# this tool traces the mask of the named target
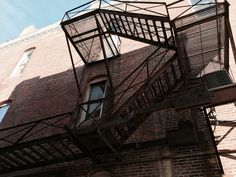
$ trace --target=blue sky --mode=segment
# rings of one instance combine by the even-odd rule
[[[89,0],[0,0],[0,43],[13,39],[18,36],[23,29],[28,26],[33,25],[37,28],[41,28],[48,25],[61,20],[61,19],[66,11],[78,6],[88,1]]]

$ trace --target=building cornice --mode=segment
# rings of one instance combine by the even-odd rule
[[[36,38],[41,37],[53,32],[61,30],[61,26],[60,28],[59,23],[55,23],[55,24],[48,26],[44,28],[40,29],[33,33],[25,36],[20,36],[12,40],[10,40],[6,42],[1,43],[0,46],[0,50],[1,50],[18,45],[28,41],[33,40]]]

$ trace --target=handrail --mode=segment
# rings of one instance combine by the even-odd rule
[[[61,117],[67,115],[72,115],[72,112],[66,112],[68,113],[59,114],[54,116],[48,117],[34,121],[21,124],[5,128],[1,129],[0,128],[0,132],[3,131],[11,129],[13,129],[23,126],[37,123],[47,120],[52,119],[57,117]]]
[[[152,13],[160,16],[161,15],[167,17],[168,17],[167,6],[165,2],[145,1],[131,1],[113,0],[109,1],[103,0],[91,0],[91,1],[67,11],[64,15],[61,21],[61,23],[65,21],[69,20],[76,16],[84,14],[87,10],[87,12],[92,11],[98,9],[106,9],[112,6],[113,10],[117,10],[123,12],[130,12],[132,11],[128,9],[129,6],[143,11],[143,12],[147,11],[148,12],[147,14],[151,12]],[[154,11],[149,9],[157,6],[151,6],[143,7],[143,4],[147,4],[159,5],[160,7],[163,6],[166,11],[167,12],[163,14],[159,14],[157,10]],[[95,5],[95,7],[92,6]]]
[[[4,143],[1,143],[1,148],[7,146],[20,143],[25,142],[36,139],[39,139],[53,135],[55,135],[63,132],[64,131],[64,127],[70,120],[72,116],[72,112],[69,112],[61,114],[41,119],[34,121],[21,124],[1,129],[0,130],[0,141]],[[56,128],[56,131],[52,131],[50,130],[55,130]],[[44,135],[46,136],[42,135],[42,131]],[[63,122],[63,125],[60,124]],[[48,132],[46,131],[44,130],[48,130]],[[60,129],[60,131],[57,130]]]

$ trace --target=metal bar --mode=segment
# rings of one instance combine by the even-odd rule
[[[51,151],[47,149],[41,144],[37,145],[46,153],[52,157],[54,161],[55,160],[59,160],[58,159],[52,152],[49,152]]]
[[[177,32],[179,32],[185,30],[194,26],[200,25],[200,24],[215,20],[217,20],[219,18],[224,16],[226,14],[224,13],[220,13],[220,14],[210,17],[197,21],[184,26],[182,26],[178,28],[176,28]]]
[[[171,3],[166,5],[168,7],[176,4],[185,0],[178,0],[176,1],[175,1]]]
[[[112,0],[115,1],[125,3],[126,3],[130,4],[128,3],[133,3],[140,4],[138,3],[152,4],[158,4],[165,5],[165,2],[149,1],[130,1],[116,0]]]
[[[89,30],[82,33],[80,33],[76,35],[71,37],[72,39],[83,36],[84,35],[94,32],[98,31],[97,30],[97,28],[95,28],[90,30]]]
[[[83,42],[87,40],[89,40],[99,36],[99,34],[95,34],[92,36],[90,36],[79,40],[74,42],[76,44]]]
[[[171,65],[171,69],[174,80],[174,81],[176,85],[177,77],[177,76],[174,65],[172,63]]]
[[[164,72],[164,77],[166,81],[168,89],[172,88],[171,87],[170,81],[167,71]]]
[[[128,5],[135,8],[137,8],[137,10],[128,11],[131,12],[138,11],[142,10],[147,12],[150,13],[148,14],[153,13],[157,16],[158,14],[158,17],[164,16],[168,16],[166,14],[160,13],[156,11],[150,10],[148,9],[151,7],[144,8],[130,4]]]
[[[1,153],[1,157],[2,156],[6,159],[7,159],[17,165],[17,167],[21,167],[23,165],[24,167],[25,164],[20,161],[18,160],[20,159],[14,158],[8,154],[7,153],[6,151],[5,153]]]
[[[45,160],[43,161],[48,161],[49,159],[36,150],[35,151],[34,147],[28,147],[33,153],[39,156],[39,158]]]
[[[118,35],[122,37],[124,37],[130,39],[135,40],[146,43],[158,46],[163,46],[161,47],[167,48],[166,43],[157,42],[150,40],[141,38],[138,36],[126,35],[122,33],[116,32],[110,32],[111,34]]]
[[[70,57],[73,69],[75,79],[77,87],[77,90],[80,96],[82,95],[81,91],[80,90],[79,81],[78,83],[78,78],[75,66],[72,54],[69,42],[68,38],[66,36],[67,47],[68,45],[69,53]]]
[[[119,21],[117,19],[116,15],[114,15],[115,23],[116,21],[116,26],[113,26],[116,28],[117,26],[122,34],[122,31],[120,27]],[[118,17],[120,16],[118,15],[117,15]]]
[[[5,164],[5,163],[0,161],[1,167],[2,165],[1,169],[7,168],[10,169],[11,167],[10,166]],[[1,171],[1,170],[0,169],[0,171]]]
[[[17,165],[10,162],[8,161],[10,160],[6,160],[3,156],[2,158],[2,152],[0,155],[1,162],[4,162],[2,163],[7,164],[7,166],[11,167],[9,168],[14,167],[12,168],[17,167],[19,167]]]
[[[76,45],[74,44],[72,39],[70,39],[70,36],[67,31],[64,27],[63,25],[62,28],[65,33],[66,41],[68,37],[69,38],[73,46],[81,58],[84,63],[86,64],[87,62],[83,55],[78,49]]]
[[[217,158],[220,168],[221,173],[224,174],[224,171],[222,163],[220,159],[220,157],[217,146],[215,141],[215,137],[212,130],[209,119],[208,118],[206,108],[204,107],[203,109],[204,113],[207,123],[208,130],[210,134],[214,148]]]
[[[106,139],[100,129],[97,129],[97,132],[100,137],[103,141],[110,149],[115,155],[116,158],[119,159],[120,159],[120,155],[119,154],[116,150],[107,139],[107,137]]]
[[[42,124],[47,126],[45,126],[37,130],[32,133],[27,135],[25,138],[31,137],[32,136],[45,129],[49,127],[53,127],[54,128],[59,129],[58,126],[53,125],[63,120],[65,119],[63,118],[59,119],[58,118],[55,122],[49,123],[43,122],[45,121],[39,122]],[[65,130],[63,128],[65,127],[61,127],[59,128]]]
[[[23,141],[23,139],[32,129],[38,125],[38,122],[36,123],[29,128],[19,139],[16,139],[18,140],[14,143],[16,144],[20,142],[22,139]]]
[[[70,152],[73,156],[78,156],[62,141],[58,141]]]
[[[66,14],[68,14],[68,13],[80,8],[90,4],[98,0],[92,0],[84,4],[74,8],[68,11],[66,11]]]
[[[9,127],[2,129],[0,129],[0,133],[1,131],[5,131],[11,129],[15,129],[15,128],[27,125],[33,124],[39,122],[46,121],[44,120],[54,119],[54,118],[63,116],[67,115],[71,115],[71,112],[67,112],[67,113],[60,114],[53,116],[49,117],[34,121],[26,123],[20,124],[15,126]]]
[[[93,161],[98,162],[98,160],[94,153],[80,142],[67,126],[64,128],[67,130],[68,134],[72,141],[81,151],[89,156]]]
[[[26,158],[25,157],[25,156],[19,154],[19,153],[12,151],[11,150],[10,154],[14,154],[12,155],[19,159],[23,162],[25,163],[26,166],[28,163],[32,164],[32,162]]]
[[[157,28],[156,23],[156,21],[152,20],[156,34],[157,39],[159,43],[161,42],[160,39]]]
[[[172,22],[172,25],[175,36],[175,40],[177,49],[177,53],[179,57],[178,58],[181,70],[182,75],[183,73],[183,78],[186,84],[187,80],[187,78],[190,70],[191,69],[187,67],[190,65],[185,63],[190,61],[185,61],[183,56],[185,55],[181,52],[181,41],[179,40],[178,33],[176,27],[175,22]]]
[[[191,7],[187,9],[182,12],[176,17],[175,16],[174,20],[180,17],[185,13],[191,9],[198,4],[200,4],[198,3],[202,1],[200,0],[198,1],[194,4],[191,6],[189,6]]]
[[[138,38],[140,38],[139,35],[138,31],[136,27],[136,23],[134,22],[134,18],[132,16],[131,18],[133,25],[133,29],[134,27],[133,32],[134,37],[136,32]]]
[[[144,39],[146,39],[146,38],[143,28],[140,18],[138,18],[138,19],[140,26]]]
[[[150,74],[150,76],[152,76],[157,68],[160,64],[166,55],[167,55],[168,51],[169,50],[166,50],[163,52],[164,54],[158,62]]]
[[[112,29],[110,22],[110,21],[107,17],[105,13],[99,13],[100,17],[102,20],[104,24],[104,26],[105,26],[107,31],[109,30],[107,29]],[[103,17],[102,18],[102,16],[103,16]],[[107,26],[108,26],[108,27],[107,28]]]
[[[53,143],[49,142],[48,141],[48,145],[50,145],[50,147],[51,147],[57,152],[60,154],[61,154],[61,155],[64,159],[68,160],[68,158],[66,154],[65,154],[54,145]]]
[[[129,21],[127,17],[128,16],[124,16],[126,20],[128,27],[130,31],[130,35],[134,35],[131,28]]]
[[[227,24],[227,28],[229,36],[229,37],[231,44],[233,54],[235,63],[236,63],[236,48],[234,39],[231,26],[228,18],[227,20],[226,18],[227,22],[226,20]]]
[[[102,37],[102,33],[101,29],[102,30],[98,20],[95,15],[95,19],[97,24],[99,35],[101,46],[102,50],[105,60],[105,64],[108,76],[108,78],[111,88],[113,88],[113,86],[112,82],[111,75],[108,64],[106,53]],[[105,35],[104,37],[106,38]]]
[[[128,35],[126,28],[122,19],[121,15],[119,15],[119,20],[121,23],[126,35]]]
[[[148,32],[150,36],[150,38],[153,42],[153,38],[152,35],[148,21],[149,20],[145,20],[147,26]]]
[[[26,155],[31,159],[36,162],[37,162],[40,160],[38,159],[31,154],[31,153],[26,151],[25,149],[21,149],[20,151],[22,151],[24,155],[22,155],[23,159],[25,154]],[[32,150],[30,148],[27,149]],[[21,155],[20,153],[19,155]]]
[[[113,28],[115,30],[114,31],[118,32],[116,27],[113,21],[113,19],[111,15],[113,15],[113,16],[115,19],[114,14],[109,14],[108,12],[108,14],[110,21],[109,22],[111,23],[113,27],[111,30],[111,32]],[[100,26],[99,24],[99,28],[102,28]],[[121,30],[120,32],[122,33]],[[98,23],[99,23],[99,22],[98,21]]]
[[[196,12],[194,12],[189,14],[176,18],[175,18],[171,21],[177,21],[183,19],[187,17],[194,16],[196,15]],[[206,11],[208,11],[210,9],[214,8],[214,6],[210,6],[210,7],[202,9],[203,10],[196,11],[199,13]],[[224,5],[224,2],[219,2],[215,5],[219,6]],[[188,7],[186,6],[181,6],[180,8],[184,7]],[[191,6],[192,8],[192,5],[188,5]],[[200,5],[199,3],[198,5]]]
[[[124,79],[116,86],[115,90],[121,86],[125,81],[139,69],[142,65],[146,63],[146,61],[154,55],[160,48],[159,46],[155,51],[150,54],[146,59],[133,70],[128,76]]]
[[[150,85],[151,88],[150,88],[152,91],[153,96],[156,101],[157,103],[159,99],[158,100],[158,96],[156,92],[156,89],[155,89],[153,84]]]
[[[227,30],[225,30],[225,34],[224,47],[224,67],[228,72],[229,68],[229,31]],[[229,19],[229,4],[226,0],[225,3],[225,17],[224,24],[224,28],[227,29],[227,23],[229,22],[227,22]]]

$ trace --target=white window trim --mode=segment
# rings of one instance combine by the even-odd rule
[[[102,81],[106,82],[105,86],[104,97],[105,97],[107,90],[107,79],[106,77],[102,77],[97,79],[96,79],[89,83],[88,86],[85,96],[84,102],[87,102],[89,98],[91,90],[91,85],[94,84],[101,82],[104,82]],[[79,124],[85,121],[86,117],[86,113],[87,112],[83,111],[80,113],[80,117]],[[99,117],[99,118],[101,117],[103,112],[103,108],[104,104],[102,104],[101,107],[101,111]],[[85,104],[83,107],[84,110],[87,110],[88,108],[87,104],[86,106]]]
[[[1,123],[5,116],[8,111],[9,107],[10,107],[10,103],[8,102],[0,105],[0,110],[4,107],[7,107],[4,111],[2,115],[0,115],[0,123]],[[1,112],[2,111],[0,111],[0,112]]]
[[[21,58],[18,62],[13,71],[11,72],[10,77],[13,77],[20,76],[20,75],[23,71],[27,64],[31,58],[31,56],[33,53],[35,49],[35,47],[28,49],[25,51],[24,52]]]
[[[118,35],[108,34],[108,36],[106,36],[106,40],[104,36],[102,37],[104,48],[105,49],[106,57],[109,58],[116,56],[119,54],[119,47],[121,43],[120,39]],[[101,49],[100,53],[99,60],[105,59],[105,56],[103,54],[103,50]],[[110,25],[108,26],[112,25],[113,28],[113,26],[110,20]],[[115,26],[119,25],[115,23]],[[110,45],[110,47],[108,43],[112,43]],[[111,47],[112,49],[109,48]],[[113,54],[114,51],[114,56]]]
[[[197,5],[192,8],[193,12],[198,12],[196,11],[200,10],[195,8],[199,6]],[[193,4],[192,4],[191,0],[188,0],[190,5],[195,5]],[[210,3],[214,3],[214,1],[213,0],[207,0],[211,2],[208,3],[212,2]],[[202,2],[198,3],[201,4],[202,4]]]

